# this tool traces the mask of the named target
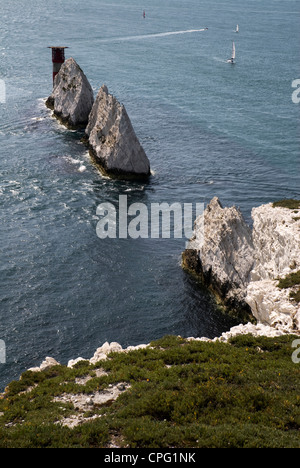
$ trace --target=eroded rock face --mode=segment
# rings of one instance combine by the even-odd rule
[[[252,210],[253,226],[253,240],[255,248],[255,266],[251,274],[252,281],[270,279],[283,278],[292,272],[300,270],[300,223],[297,218],[300,213],[295,213],[295,211],[290,209],[277,207],[273,209],[273,204],[268,204],[257,207]]]
[[[300,330],[300,305],[290,298],[291,289],[278,289],[278,279],[300,270],[300,222],[295,211],[285,208],[274,208],[272,204],[266,204],[252,210],[252,217],[254,222],[253,231],[253,239],[255,250],[254,260],[255,264],[251,274],[251,281],[247,288],[246,302],[250,305],[254,316],[261,322],[284,330],[287,332]]]
[[[82,70],[73,58],[70,58],[64,63],[55,79],[53,92],[46,102],[46,105],[54,111],[54,115],[64,124],[70,128],[85,128],[88,122],[89,115],[91,111],[94,101],[94,96],[93,91],[89,82]]]
[[[299,213],[286,208],[274,208],[272,204],[264,205],[252,210],[252,217],[254,222],[253,231],[247,226],[240,212],[235,208],[223,208],[218,199],[214,198],[205,210],[204,219],[196,219],[194,236],[183,256],[183,266],[201,278],[203,282],[215,292],[227,307],[243,311],[246,305],[257,322],[285,333],[300,333],[300,305],[289,296],[294,288],[282,289],[278,287],[279,279],[300,270],[300,226]]]
[[[278,289],[278,280],[262,280],[249,283],[247,290],[246,302],[250,305],[253,314],[259,322],[284,331],[287,333],[294,331],[300,330],[300,307],[290,299],[290,289]]]
[[[103,85],[98,94],[90,115],[88,125],[86,129],[90,150],[97,161],[107,174],[127,178],[147,178],[150,174],[150,163],[136,135],[124,106],[119,103],[116,98],[109,93],[107,87]]]
[[[214,198],[207,207],[204,213],[204,222],[200,219],[196,220],[194,234],[183,257],[183,263],[186,268],[194,271],[208,287],[212,289],[226,306],[235,310],[251,315],[251,311],[245,300],[247,286],[250,280],[250,274],[254,264],[254,251],[251,230],[245,221],[240,211],[236,207],[223,208],[218,198]],[[204,229],[204,235],[197,231]]]
[[[97,349],[94,355],[90,360],[90,364],[95,364],[100,361],[102,360],[106,360],[109,353],[118,353],[123,351],[122,346],[119,344],[115,342],[111,343],[105,342],[101,347]]]

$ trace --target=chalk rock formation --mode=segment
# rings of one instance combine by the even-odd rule
[[[299,220],[300,210],[294,210],[278,207],[274,208],[272,203],[252,209],[252,217],[254,222],[253,229],[253,239],[255,250],[255,266],[251,274],[251,281],[267,279],[284,278],[290,273],[294,271],[300,270],[300,225]]]
[[[73,58],[70,58],[64,63],[55,79],[53,92],[46,102],[46,105],[50,108],[54,110],[54,115],[64,124],[70,128],[76,128],[85,127],[88,122],[88,118],[94,102],[94,97],[92,88],[85,75],[79,66]]]
[[[252,210],[252,216],[254,223],[253,231],[247,226],[240,212],[235,208],[222,208],[218,199],[214,198],[205,211],[203,217],[196,220],[194,234],[183,256],[183,267],[197,275],[204,283],[212,289],[225,305],[234,310],[244,310],[246,306],[258,323],[285,333],[300,333],[300,305],[290,297],[290,292],[296,292],[291,288],[281,290],[278,286],[279,279],[300,270],[300,220],[297,211],[284,208],[274,208],[272,204],[264,205]]]
[[[104,171],[108,174],[122,177],[147,178],[150,174],[150,163],[135,133],[127,113],[125,107],[118,102],[116,98],[109,93],[107,87],[103,85],[98,94],[90,115],[86,132],[88,139],[91,152]]]
[[[95,364],[100,361],[102,360],[106,360],[108,355],[109,354],[114,352],[115,353],[122,352],[123,350],[121,345],[115,342],[110,343],[106,342],[101,347],[97,349],[90,361],[91,364]]]
[[[218,198],[214,198],[207,207],[203,215],[196,221],[194,234],[183,256],[183,266],[188,270],[192,271],[198,275],[206,286],[210,287],[217,295],[225,306],[243,313],[246,317],[251,315],[250,309],[245,301],[246,291],[250,278],[250,273],[254,264],[254,251],[251,230],[245,221],[240,211],[236,208],[223,208]]]
[[[40,366],[41,367],[37,367],[28,369],[29,371],[36,372],[41,372],[56,366],[60,365],[54,358],[50,357],[46,357],[45,359]]]
[[[223,333],[220,337],[216,337],[212,339],[205,337],[198,338],[192,337],[187,338],[188,341],[194,341],[217,342],[227,342],[231,339],[238,336],[243,335],[247,335],[249,334],[255,337],[259,337],[264,336],[272,338],[282,336],[286,333],[282,330],[278,330],[273,327],[259,323],[255,324],[249,322],[249,323],[245,324],[241,324],[233,327],[228,331]]]
[[[250,282],[247,289],[246,301],[250,306],[253,314],[259,322],[289,332],[292,330],[300,330],[300,306],[298,305],[290,299],[290,289],[278,289],[278,280],[263,280],[261,281]]]
[[[79,357],[68,362],[67,367],[72,368],[79,362],[83,361],[87,361],[91,364],[95,364],[103,360],[107,360],[110,353],[124,353],[141,349],[144,349],[150,346],[150,344],[142,344],[135,346],[128,346],[127,348],[123,349],[119,343],[115,342],[105,342],[102,346],[97,349],[91,359],[87,359]],[[48,369],[55,366],[60,365],[55,359],[50,357],[46,357],[42,364],[38,367],[28,369],[29,371],[36,372],[40,372]],[[99,376],[104,374],[102,370]],[[97,369],[95,372],[97,373]]]
[[[255,265],[251,274],[251,281],[247,289],[246,301],[251,307],[253,315],[262,323],[286,330],[300,330],[300,305],[290,299],[291,289],[278,289],[278,279],[300,270],[300,222],[294,210],[278,207],[274,208],[272,204],[268,204],[252,209],[252,217],[254,222],[253,231],[253,239],[255,250],[254,258]]]
[[[249,334],[255,337],[265,336],[270,338],[284,335],[284,330],[278,330],[273,327],[259,323],[257,324],[248,323],[244,325],[241,324],[231,328],[228,332],[224,332],[221,337],[215,339],[212,341],[219,341],[226,342],[230,339],[242,335],[247,335]]]

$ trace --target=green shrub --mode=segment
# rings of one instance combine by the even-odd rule
[[[273,203],[273,208],[279,207],[286,208],[293,210],[297,210],[300,209],[300,202],[299,200],[289,199],[285,199]]]
[[[300,285],[300,271],[297,272],[289,274],[286,278],[282,279],[279,280],[278,287],[282,289],[290,288],[297,285]]]
[[[190,341],[176,337],[166,337],[152,343],[151,347],[126,353],[112,353],[107,360],[93,366],[83,362],[71,370],[62,365],[38,374],[24,373],[21,381],[10,384],[4,398],[0,400],[0,447],[107,447],[113,439],[121,447],[159,448],[178,447],[208,447],[212,448],[239,447],[300,447],[299,433],[300,427],[300,368],[291,360],[293,336],[288,335],[275,338],[246,336],[232,338],[229,343]],[[89,393],[122,381],[130,383],[130,388],[122,393],[116,401],[100,408],[90,409],[88,416],[95,414],[102,416],[72,429],[57,424],[62,417],[73,415],[76,411],[71,403],[55,403],[53,398],[66,392]],[[90,380],[84,385],[75,384],[75,378],[90,375]],[[102,366],[109,374],[102,377],[96,377],[95,368]]]

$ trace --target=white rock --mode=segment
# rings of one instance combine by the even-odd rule
[[[107,360],[107,355],[103,353],[100,353],[96,351],[93,357],[89,360],[90,364],[95,364],[100,361],[104,361]]]
[[[84,358],[80,357],[76,358],[78,359],[71,360],[68,362],[67,367],[69,368],[73,368],[78,362],[83,361],[87,361]]]
[[[212,340],[206,337],[189,337],[185,339],[190,342],[191,341],[198,341],[207,342],[211,342]]]
[[[273,204],[268,204],[252,209],[253,227],[253,241],[255,249],[255,266],[251,274],[251,279],[255,281],[259,280],[283,278],[292,272],[300,270],[300,221],[295,222],[294,218],[298,216],[294,211],[286,208],[273,208]]]
[[[259,322],[272,326],[280,326],[291,330],[293,327],[293,317],[295,313],[300,311],[300,306],[298,306],[294,303],[292,303],[289,297],[290,290],[280,289],[277,286],[279,281],[263,280],[261,281],[251,282],[247,289],[247,295],[246,299],[252,310],[253,314]]]
[[[76,411],[76,414],[74,414],[57,422],[58,424],[72,428],[84,423],[86,423],[96,418],[102,417],[99,415],[94,415],[90,417],[85,414],[89,411],[93,405],[97,406],[104,405],[117,399],[121,393],[131,387],[127,382],[120,382],[120,383],[102,391],[97,391],[87,398],[85,394],[69,394],[65,393],[53,399],[54,402],[61,403],[71,403]]]
[[[230,339],[237,336],[250,334],[255,337],[263,336],[270,337],[275,337],[284,335],[283,331],[275,329],[275,328],[261,324],[256,325],[249,323],[244,325],[242,324],[231,328],[229,332],[223,333],[220,338],[214,339],[217,341],[221,341],[226,342]]]
[[[218,198],[214,198],[207,207],[204,213],[196,221],[194,235],[189,244],[184,256],[188,256],[190,252],[197,252],[199,259],[199,272],[207,286],[211,286],[215,290],[225,303],[232,304],[237,308],[242,307],[247,307],[244,300],[246,295],[246,288],[250,279],[250,273],[253,267],[254,262],[253,257],[253,246],[251,230],[245,221],[239,209],[235,207],[227,208],[223,208]]]
[[[32,367],[34,368],[29,368],[28,371],[36,373],[37,372],[41,372],[41,371],[40,367]]]
[[[122,352],[122,347],[119,343],[115,342],[110,343],[110,345],[107,341],[101,348],[103,353],[108,354],[114,352]]]
[[[52,94],[47,100],[46,105],[54,110],[54,115],[60,119],[66,126],[74,128],[87,126],[88,118],[94,102],[94,95],[91,86],[82,70],[73,58],[69,58],[62,66],[54,81],[54,88]]]
[[[89,145],[92,153],[97,161],[108,174],[114,174],[121,177],[133,176],[147,178],[150,174],[150,163],[136,135],[124,106],[119,103],[116,98],[109,93],[107,87],[103,85],[98,94],[90,114],[88,125],[86,129],[86,133],[89,139]]]
[[[61,364],[55,360],[56,359],[50,357],[46,357],[46,358],[39,367],[32,368],[28,369],[29,371],[34,372],[39,372],[44,371],[52,367],[58,366]]]
[[[114,352],[115,353],[122,352],[123,350],[122,346],[119,344],[115,342],[110,343],[106,342],[101,347],[97,349],[94,355],[90,360],[89,362],[92,364],[96,364],[98,362],[102,360],[107,360],[107,355]]]
[[[126,351],[133,351],[141,349],[144,349],[150,346],[146,344],[139,344],[141,345],[133,346],[128,346],[126,349]]]
[[[285,278],[288,274],[300,270],[300,223],[294,210],[283,208],[274,208],[272,204],[264,205],[252,210],[254,224],[252,232],[245,222],[240,212],[235,208],[222,208],[218,199],[214,198],[208,206],[203,215],[196,220],[194,234],[183,257],[183,264],[198,274],[203,279],[205,284],[212,287],[225,303],[232,305],[238,308],[245,303],[251,308],[251,312],[258,322],[286,333],[300,332],[300,305],[290,299],[290,294],[293,289],[278,289],[278,278]]]
[[[258,207],[252,210],[252,217],[254,222],[253,233],[255,265],[251,274],[251,281],[247,288],[247,294],[246,301],[250,306],[254,315],[258,321],[282,330],[287,333],[299,332],[300,305],[290,299],[291,289],[278,289],[278,278],[284,278],[291,273],[300,270],[300,222],[295,220],[296,215],[293,210],[285,208],[274,208],[272,203]]]
[[[42,363],[40,367],[41,371],[46,370],[52,367],[58,366],[61,364],[55,360],[56,359],[50,357],[46,357],[46,358]]]

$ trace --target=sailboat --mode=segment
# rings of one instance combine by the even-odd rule
[[[232,55],[231,59],[227,60],[228,63],[234,64],[235,63],[236,53],[236,49],[235,44],[233,41],[232,51]]]
[[[239,33],[239,25],[236,26],[236,31],[234,32]]]

